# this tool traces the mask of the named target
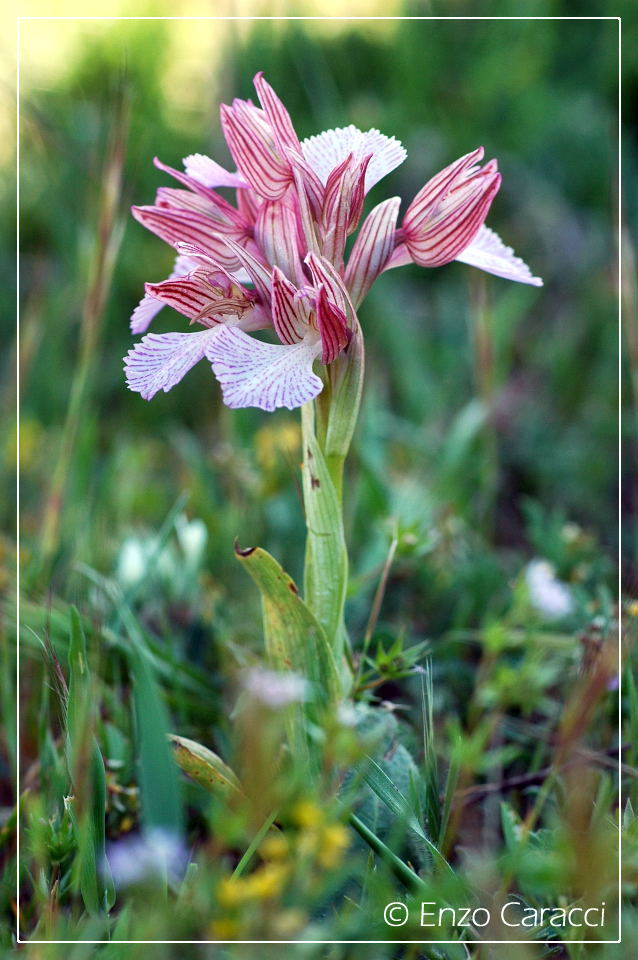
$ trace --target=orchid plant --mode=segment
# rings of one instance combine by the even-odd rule
[[[128,386],[149,401],[159,390],[171,390],[196,363],[208,359],[228,407],[301,408],[303,443],[303,481],[307,536],[303,601],[294,583],[264,550],[236,550],[262,592],[267,653],[272,666],[285,670],[293,669],[317,684],[327,702],[337,703],[352,691],[353,661],[344,623],[348,565],[342,518],[342,473],[359,411],[364,371],[364,343],[357,311],[379,274],[410,262],[434,268],[456,260],[512,281],[539,286],[542,282],[484,222],[502,180],[495,159],[484,164],[481,146],[442,169],[416,194],[399,224],[400,197],[380,201],[367,215],[346,258],[346,239],[359,228],[367,192],[407,158],[401,142],[374,129],[364,132],[351,125],[299,140],[286,108],[260,72],[253,78],[260,106],[239,98],[220,108],[223,133],[237,170],[229,171],[201,153],[186,157],[183,173],[155,160],[156,166],[173,177],[180,187],[159,187],[154,205],[133,207],[134,218],[177,250],[174,270],[167,280],[145,284],[145,294],[131,317],[132,333],[145,335],[124,358]],[[201,328],[193,332],[145,333],[162,306],[169,305]],[[218,187],[234,190],[234,204],[218,193]],[[274,332],[276,343],[259,338],[260,331]],[[303,751],[298,731],[291,730],[291,739]]]

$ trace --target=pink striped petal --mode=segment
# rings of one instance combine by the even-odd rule
[[[458,199],[454,192],[439,202],[431,224],[427,222],[412,234],[408,234],[404,224],[403,231],[406,245],[414,261],[421,266],[431,267],[440,266],[451,261],[468,246],[477,234],[487,215],[493,199],[500,186],[501,179],[500,174],[489,172],[485,175],[479,173],[467,190],[464,184],[458,191]]]
[[[270,301],[270,293],[271,273],[269,269],[249,251],[228,239],[227,242],[229,248],[236,257],[241,266],[245,269],[254,285],[257,292],[265,304]]]
[[[302,170],[293,163],[291,167],[295,186],[301,234],[309,251],[319,255],[320,247],[318,229],[312,206],[308,194],[306,181]]]
[[[324,186],[312,167],[301,154],[286,147],[285,154],[295,177],[296,185],[299,179],[303,182],[304,191],[313,217],[316,221],[320,221],[324,195]],[[297,184],[297,191],[299,194],[299,188]]]
[[[281,153],[284,155],[285,148],[289,148],[300,154],[301,146],[288,112],[274,90],[263,77],[263,72],[259,72],[255,76],[253,81],[262,107],[266,113]]]
[[[289,281],[279,268],[275,267],[273,271],[272,282],[272,316],[274,327],[281,342],[285,344],[293,344],[302,340],[308,331],[311,310],[310,305],[299,293],[297,287]]]
[[[313,373],[312,366],[321,349],[320,337],[313,330],[305,339],[293,345],[272,345],[255,339],[234,327],[220,327],[213,341],[209,344],[206,353],[215,374],[222,387],[223,398],[226,405],[232,408],[255,407],[268,411],[281,407],[294,409],[308,402],[318,395],[323,386],[321,379]]]
[[[208,347],[219,330],[226,329],[221,326],[194,333],[169,333],[160,335],[148,334],[130,350],[124,359],[127,384],[132,391],[139,392],[144,399],[149,400],[160,390],[167,392],[180,381],[189,370],[205,356]]]
[[[131,332],[135,335],[145,333],[155,316],[160,312],[164,305],[162,301],[146,293],[132,314],[130,321]],[[186,275],[196,268],[198,262],[180,253],[176,258],[173,269],[168,279],[172,280],[178,277]]]
[[[345,273],[345,281],[355,308],[361,303],[376,278],[384,269],[393,249],[396,224],[401,198],[395,197],[382,202],[372,210],[362,225],[351,252]]]
[[[343,262],[343,254],[347,237],[357,226],[362,212],[364,200],[364,181],[366,170],[371,158],[371,154],[360,161],[351,154],[331,172],[327,180],[322,210],[321,233],[323,256],[341,269]]]
[[[226,170],[208,156],[197,153],[188,156],[183,159],[186,174],[193,179],[198,181],[208,188],[223,187],[247,188],[248,184],[238,172],[233,173]]]
[[[407,154],[399,140],[382,135],[377,129],[372,129],[364,133],[353,125],[347,127],[330,130],[304,140],[301,144],[304,156],[320,179],[325,184],[331,171],[337,166],[351,153],[360,161],[368,154],[372,154],[372,159],[367,169],[365,180],[366,194],[376,183],[402,163]]]
[[[340,275],[333,265],[326,258],[310,253],[305,261],[309,268],[316,286],[323,284],[330,300],[346,317],[348,327],[353,330],[356,325],[356,320],[354,308],[348,292]]]
[[[246,101],[234,100],[232,107],[221,105],[221,121],[224,134],[230,151],[242,175],[262,197],[273,200],[280,199],[286,191],[291,181],[291,176],[288,164],[277,154],[271,129],[263,117],[263,113]]]
[[[541,278],[533,276],[529,268],[522,259],[516,256],[512,248],[505,245],[497,234],[486,226],[482,226],[473,241],[461,253],[457,255],[456,260],[471,265],[500,277],[526,284],[537,286],[542,286],[543,282]]]
[[[428,217],[438,201],[442,199],[457,181],[469,172],[473,166],[483,158],[484,150],[481,146],[450,164],[429,180],[417,194],[406,211],[403,224],[409,231],[416,231]]]
[[[350,335],[345,314],[331,302],[326,293],[325,287],[322,283],[318,290],[316,302],[316,317],[322,345],[322,354],[321,359],[323,364],[330,364],[349,343]]]
[[[165,165],[156,156],[153,163],[157,168],[167,173],[188,188],[194,193],[209,201],[218,213],[217,220],[230,225],[235,225],[239,231],[249,229],[250,223],[243,215],[224,198],[215,191],[201,183],[198,179],[189,176],[188,174]]]
[[[299,257],[296,214],[290,205],[282,201],[266,201],[261,207],[255,225],[255,239],[269,264],[279,267],[288,278],[299,285],[304,282],[302,263]]]
[[[221,235],[215,232],[213,222],[204,215],[191,210],[181,210],[152,206],[133,206],[132,211],[133,215],[141,224],[174,247],[180,241],[194,244],[202,249],[210,256],[226,268],[230,270],[239,267],[240,263]]]
[[[205,280],[196,274],[186,277],[169,280],[156,284],[147,283],[145,287],[147,294],[155,297],[190,319],[203,319],[204,312],[208,307],[211,311],[206,315],[211,317],[215,316],[215,300],[222,300],[221,293],[215,296],[215,292]],[[238,309],[237,314],[242,313]]]

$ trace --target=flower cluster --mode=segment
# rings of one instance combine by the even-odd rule
[[[154,205],[133,208],[134,217],[178,251],[174,269],[167,281],[146,284],[146,293],[130,319],[133,333],[142,334],[165,303],[204,329],[189,333],[147,334],[124,358],[128,386],[149,400],[160,390],[168,391],[198,362],[207,357],[222,388],[224,401],[229,407],[296,408],[316,397],[324,383],[312,368],[316,360],[327,366],[346,350],[358,323],[355,311],[379,273],[411,261],[429,268],[457,260],[509,279],[533,285],[542,284],[484,222],[501,180],[495,159],[482,166],[483,148],[478,148],[442,170],[419,191],[398,226],[399,197],[381,202],[368,213],[345,263],[346,240],[360,225],[366,193],[382,178],[403,162],[407,153],[399,142],[373,129],[364,133],[351,125],[299,141],[284,105],[260,73],[254,81],[260,104],[238,99],[221,107],[221,126],[238,171],[229,172],[199,153],[185,158],[183,173],[154,160],[157,167],[174,177],[182,188],[159,187]],[[280,343],[268,343],[249,334],[272,329]],[[236,206],[220,195],[216,188],[233,188]]]

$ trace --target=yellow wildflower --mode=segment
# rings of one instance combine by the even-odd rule
[[[289,853],[289,847],[288,842],[284,835],[280,833],[271,833],[263,842],[260,848],[261,856],[268,861],[276,861],[285,860]]]
[[[344,854],[350,844],[350,837],[346,828],[341,823],[336,823],[323,828],[320,835],[319,850],[317,858],[320,865],[325,869],[329,869],[337,866],[341,863]]]
[[[294,808],[292,812],[294,821],[299,827],[311,829],[319,826],[324,820],[322,811],[318,805],[310,801],[299,801]]]
[[[251,897],[260,900],[268,900],[272,899],[282,892],[289,871],[285,865],[272,863],[260,868],[251,875],[246,881],[249,891]]]
[[[217,900],[220,906],[228,908],[233,908],[247,901],[251,896],[251,892],[249,886],[249,882],[239,877],[227,877],[222,879],[217,888]]]

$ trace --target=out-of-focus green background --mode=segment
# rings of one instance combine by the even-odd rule
[[[26,770],[48,742],[50,668],[42,668],[42,643],[64,646],[68,602],[76,602],[107,639],[114,636],[111,586],[121,591],[167,660],[160,673],[176,729],[226,751],[232,700],[220,690],[231,660],[240,664],[262,645],[258,598],[233,558],[232,541],[266,546],[298,580],[302,567],[304,531],[298,484],[300,452],[296,413],[226,410],[210,369],[203,362],[176,388],[148,403],[125,388],[121,359],[133,343],[127,322],[147,280],[162,280],[171,268],[173,252],[129,217],[128,205],[149,203],[167,178],[151,165],[154,154],[174,167],[190,152],[204,152],[229,165],[218,122],[218,103],[252,95],[251,76],[261,69],[285,101],[301,137],[349,122],[399,137],[409,151],[405,163],[373,189],[367,207],[396,194],[407,204],[432,174],[479,143],[498,160],[504,178],[488,222],[545,281],[543,289],[515,285],[456,263],[433,271],[410,266],[382,275],[359,312],[368,351],[363,412],[349,463],[345,496],[352,579],[347,615],[352,637],[359,646],[392,532],[400,541],[373,643],[427,643],[433,669],[436,724],[458,722],[468,736],[502,721],[518,746],[490,743],[469,754],[467,787],[489,775],[525,775],[552,759],[539,730],[550,744],[568,698],[586,672],[591,649],[613,635],[618,535],[617,113],[618,27],[616,20],[435,20],[415,21],[25,21],[21,28],[21,542],[23,602],[23,751]],[[573,594],[573,615],[560,630],[538,620],[524,596],[525,565],[534,557],[548,561]],[[119,718],[126,709],[115,652],[102,646],[104,716]],[[206,525],[204,556],[190,569],[171,524],[177,513]],[[638,338],[631,321],[627,331],[627,478],[636,465],[631,365],[638,370]],[[608,756],[615,746],[615,695],[611,690],[588,745]],[[418,731],[418,688],[409,682],[380,689],[414,707],[405,718]],[[630,321],[636,302],[631,239],[627,232],[625,290]],[[636,596],[631,518],[625,535],[626,590]],[[165,308],[153,325],[155,331],[186,330],[186,320]],[[188,693],[173,665],[204,679],[206,699]],[[472,846],[479,834],[479,815],[460,821],[460,842]],[[567,2],[535,6],[535,15],[571,15]],[[470,15],[465,3],[408,12]],[[9,436],[4,451],[5,474],[11,476],[15,443]],[[439,742],[446,764],[455,732]],[[624,96],[627,112],[635,99],[630,75]],[[636,494],[627,483],[626,506],[631,517]],[[392,3],[365,13],[403,13]],[[636,171],[630,141],[624,170]],[[6,499],[2,520],[12,521],[12,501]],[[171,15],[212,12],[175,7]],[[494,14],[518,14],[505,2]],[[48,782],[50,807],[60,799]],[[610,785],[609,818],[617,815]],[[270,4],[263,14],[288,13]]]

